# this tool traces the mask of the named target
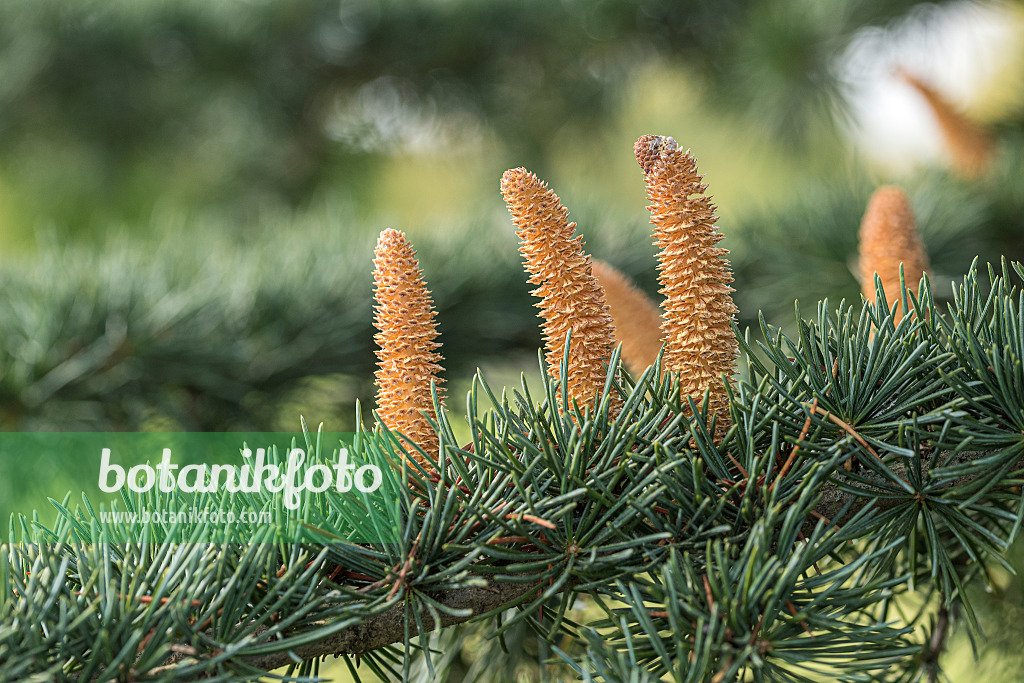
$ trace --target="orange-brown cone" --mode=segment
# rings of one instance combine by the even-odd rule
[[[418,454],[414,456],[424,467],[435,466],[439,447],[438,437],[423,413],[435,418],[431,392],[431,381],[439,385],[442,381],[436,374],[441,370],[434,310],[414,250],[403,233],[389,228],[381,233],[375,250],[374,267],[375,326],[379,331],[374,338],[379,347],[377,354],[379,361],[376,375],[378,416],[386,427],[403,433],[435,460],[431,463]]]
[[[909,200],[901,189],[895,186],[884,186],[876,189],[869,201],[860,229],[860,269],[863,293],[869,302],[874,302],[876,297],[875,276],[877,272],[885,293],[887,303],[891,306],[901,301],[900,266],[902,262],[907,289],[916,291],[917,285],[929,267],[926,250],[917,230],[914,216]],[[894,319],[897,323],[905,315],[901,305],[894,311]]]
[[[621,357],[632,374],[638,375],[655,362],[662,345],[661,315],[658,306],[626,276],[606,262],[593,260],[593,274],[603,289],[614,324],[616,341],[622,345]]]
[[[729,251],[716,246],[723,237],[714,226],[718,219],[692,155],[679,149],[671,137],[646,135],[637,140],[634,150],[637,160],[645,174],[656,243],[659,248],[659,280],[662,286],[665,348],[663,359],[665,371],[678,373],[682,394],[691,396],[699,404],[706,390],[710,390],[709,413],[717,416],[716,437],[722,437],[730,424],[728,395],[723,376],[732,382],[738,350],[738,342],[731,326],[737,309],[731,297],[732,270],[725,257]]]
[[[568,220],[568,212],[555,194],[533,174],[522,168],[505,171],[501,181],[501,190],[521,242],[520,250],[526,259],[525,268],[530,275],[529,283],[539,285],[532,293],[539,297],[549,374],[557,378],[563,358],[566,334],[571,331],[567,373],[567,396],[576,401],[582,409],[592,405],[603,389],[614,337],[613,324],[602,289],[593,276],[590,256],[583,252],[582,236],[574,236],[576,225]]]
[[[935,116],[950,157],[951,165],[954,171],[967,178],[974,178],[984,174],[991,164],[995,145],[991,136],[985,128],[978,124],[969,120],[939,93],[920,79],[900,69],[897,74],[924,98]]]

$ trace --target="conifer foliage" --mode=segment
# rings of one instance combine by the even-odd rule
[[[603,291],[562,204],[536,177],[521,168],[505,173],[502,184],[541,303],[550,345],[539,384],[496,394],[479,374],[467,398],[468,439],[458,440],[436,385],[440,359],[433,309],[413,248],[398,230],[381,232],[374,258],[380,426],[357,432],[353,457],[396,467],[383,469],[396,486],[394,500],[355,499],[357,521],[379,534],[372,541],[346,541],[331,496],[310,496],[302,513],[303,540],[283,544],[276,524],[253,524],[242,543],[156,544],[143,520],[104,521],[89,501],[56,503],[59,519],[51,528],[19,515],[0,554],[0,680],[247,681],[271,675],[309,681],[326,655],[340,655],[358,677],[445,680],[453,658],[432,648],[437,633],[473,620],[496,638],[533,636],[540,643],[556,643],[538,664],[549,676],[594,681],[938,681],[948,633],[978,627],[969,590],[987,580],[1024,523],[1022,495],[1024,407],[1023,265],[1005,263],[980,278],[976,266],[958,283],[950,306],[938,307],[926,272],[911,292],[908,277],[861,303],[819,304],[809,320],[798,315],[792,336],[761,318],[759,334],[734,335],[730,272],[695,160],[669,137],[644,136],[635,148],[648,188],[665,300],[661,360],[624,373]],[[888,234],[907,227],[908,208],[899,190],[882,188],[867,215],[885,217]],[[224,491],[200,499],[210,506],[257,505],[256,493]],[[203,538],[210,522],[192,519],[175,528],[187,538]],[[125,493],[125,508],[139,510],[153,502],[145,494]],[[882,303],[888,296],[907,302],[904,316]],[[425,478],[408,468],[410,458],[432,469]],[[327,446],[304,434],[315,457]],[[905,275],[913,252],[899,252]]]

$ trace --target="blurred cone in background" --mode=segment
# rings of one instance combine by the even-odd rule
[[[592,273],[604,290],[610,312],[613,319],[617,343],[621,343],[623,361],[635,377],[655,362],[662,345],[662,320],[658,306],[625,275],[606,262],[595,259]]]
[[[949,153],[952,171],[966,178],[976,178],[984,174],[990,167],[995,147],[994,141],[987,130],[981,125],[968,119],[939,93],[919,78],[902,69],[897,69],[897,75],[923,97],[934,114],[940,129],[943,140]]]
[[[903,266],[904,278],[908,291],[916,291],[918,283],[929,268],[927,253],[916,227],[913,211],[909,201],[902,189],[896,186],[882,186],[875,190],[870,199],[860,228],[860,268],[862,291],[867,301],[873,303],[876,298],[875,273],[879,276],[889,308],[901,301],[900,266]],[[905,313],[900,303],[893,315],[895,322],[899,322]]]

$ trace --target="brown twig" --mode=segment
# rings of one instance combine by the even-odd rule
[[[929,649],[926,657],[925,664],[928,671],[928,683],[937,683],[940,671],[939,660],[942,653],[945,647],[945,641],[947,636],[949,623],[949,613],[944,603],[939,609],[934,630],[929,645]]]
[[[881,462],[881,458],[877,453],[857,431],[852,426],[823,408],[816,406],[816,400],[812,410],[817,413],[829,419],[843,429],[852,436],[869,452],[877,459]]]
[[[773,490],[776,483],[785,477],[789,470],[795,460],[796,455],[800,449],[800,443],[807,437],[812,420],[812,416],[818,408],[817,404],[818,400],[816,396],[812,401],[810,407],[810,412],[807,417],[797,440],[797,443],[791,451],[789,455],[772,484],[769,490]]]

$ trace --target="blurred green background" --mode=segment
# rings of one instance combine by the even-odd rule
[[[913,200],[941,299],[972,262],[1024,257],[1024,9],[1020,2],[920,3],[907,0],[221,0],[6,0],[0,6],[0,418],[2,430],[294,430],[300,414],[337,432],[354,428],[354,400],[372,408],[373,340],[370,275],[373,243],[382,228],[404,229],[414,241],[439,314],[452,412],[461,411],[471,376],[479,366],[497,387],[536,374],[540,331],[498,185],[503,170],[524,165],[550,183],[578,223],[591,253],[618,266],[655,297],[657,288],[643,180],[632,155],[632,142],[643,133],[670,134],[695,153],[717,204],[734,266],[741,327],[755,323],[760,310],[774,324],[787,326],[798,298],[809,312],[821,298],[857,300],[856,235],[867,198],[880,183],[898,182]],[[936,109],[898,74],[901,69],[929,85],[993,145],[982,170],[965,174]],[[1024,604],[1008,577],[1006,600],[992,600],[992,614]],[[6,485],[9,507],[38,507]],[[986,667],[1018,666],[988,656]],[[54,497],[72,487],[55,479]]]

